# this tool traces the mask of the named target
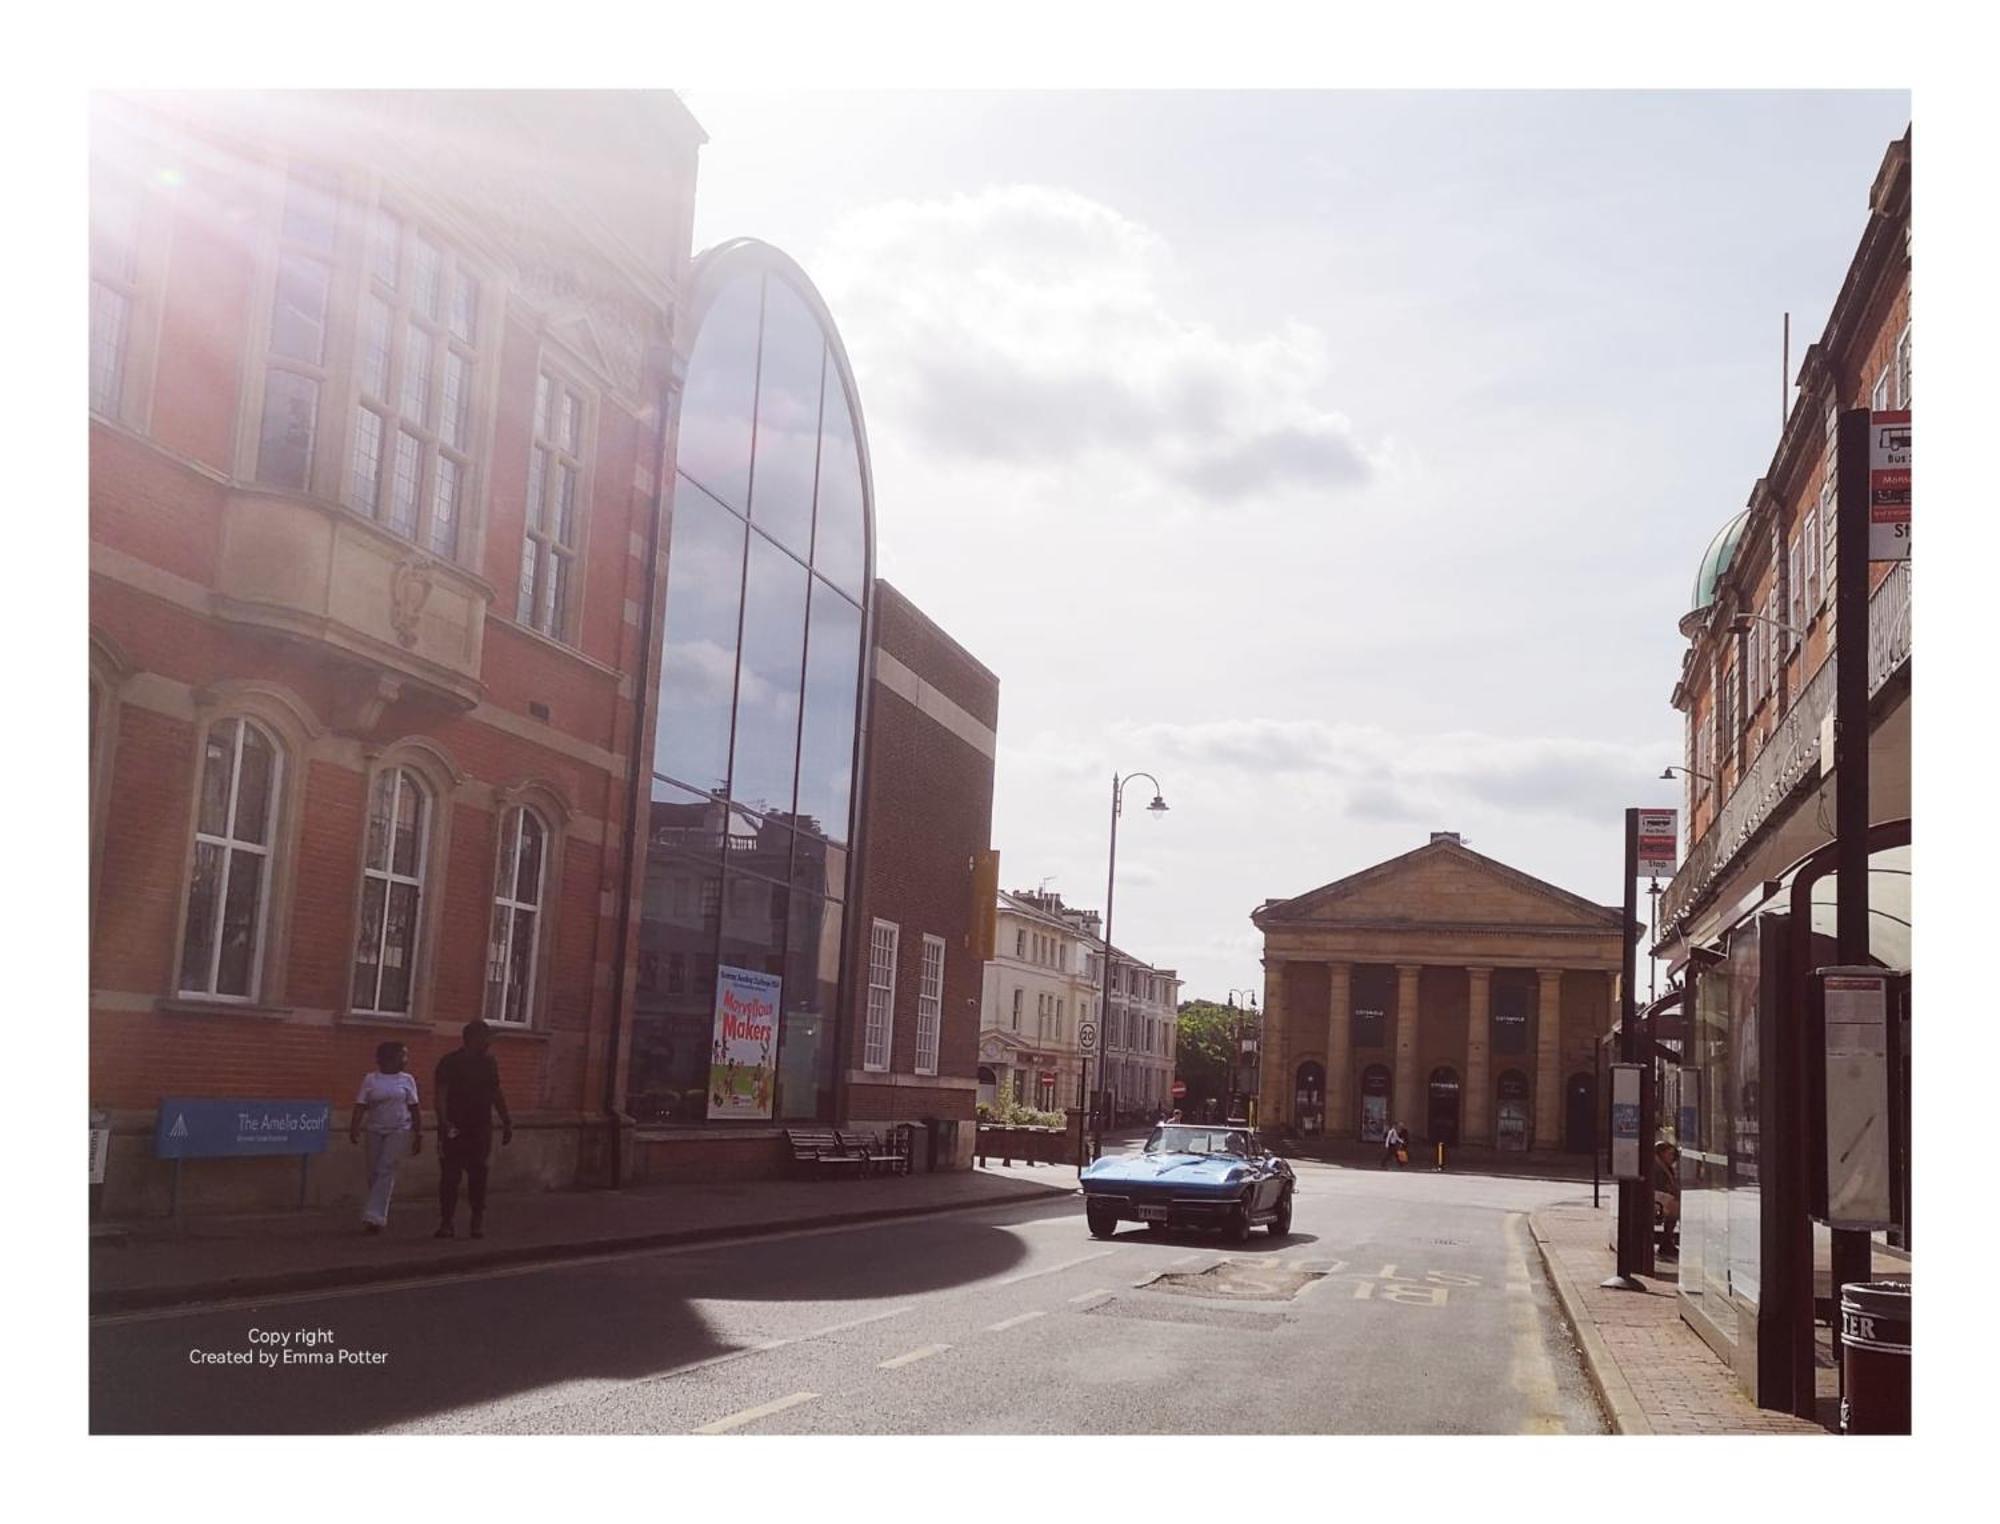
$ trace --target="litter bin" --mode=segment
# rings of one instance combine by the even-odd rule
[[[1842,1289],[1840,1310],[1843,1363],[1841,1433],[1907,1435],[1910,1431],[1910,1284],[1905,1282],[1880,1281],[1848,1284]]]

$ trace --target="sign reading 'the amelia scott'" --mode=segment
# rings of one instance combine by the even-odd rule
[[[325,1100],[286,1100],[164,1097],[160,1100],[154,1144],[156,1158],[230,1157],[315,1154],[326,1150],[331,1103]]]

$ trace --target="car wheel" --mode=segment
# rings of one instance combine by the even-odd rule
[[[1282,1196],[1275,1215],[1268,1225],[1269,1234],[1274,1238],[1280,1238],[1290,1235],[1293,1209],[1293,1191],[1287,1190]]]
[[[1230,1215],[1225,1230],[1225,1235],[1230,1242],[1240,1244],[1248,1242],[1251,1232],[1251,1217],[1247,1199],[1237,1205]]]
[[[1169,1229],[1169,1223],[1155,1220],[1147,1222],[1146,1226],[1149,1233],[1157,1235],[1165,1235]]]
[[[1114,1212],[1093,1207],[1086,1207],[1086,1218],[1089,1231],[1095,1238],[1106,1239],[1112,1237],[1117,1229],[1117,1218]]]

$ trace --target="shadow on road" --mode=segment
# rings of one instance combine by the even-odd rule
[[[1299,1231],[1275,1238],[1263,1229],[1254,1230],[1248,1242],[1233,1243],[1223,1234],[1192,1229],[1158,1231],[1144,1228],[1120,1232],[1104,1242],[1124,1244],[1152,1243],[1184,1251],[1190,1247],[1210,1248],[1230,1256],[1282,1254],[1303,1249],[1319,1241],[1318,1235]]]
[[[1025,1257],[1023,1242],[1000,1226],[918,1220],[878,1232],[839,1233],[673,1254],[646,1255],[408,1287],[96,1324],[91,1329],[90,1426],[92,1433],[347,1433],[373,1430],[581,1380],[633,1381],[663,1375],[744,1346],[719,1338],[694,1303],[709,1300],[831,1305],[821,1323],[867,1314],[870,1303],[929,1292],[1004,1273]],[[191,1351],[283,1356],[287,1348],[298,1354],[386,1354],[382,1364],[209,1364],[192,1361]],[[768,1337],[801,1326],[774,1313]],[[289,1345],[251,1341],[271,1333],[293,1335]],[[304,1347],[297,1335],[322,1331],[326,1340]]]

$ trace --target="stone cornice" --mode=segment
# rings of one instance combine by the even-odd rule
[[[1401,925],[1431,930],[1450,927],[1453,922],[1387,922],[1371,919],[1346,919],[1320,908],[1393,877],[1408,866],[1427,856],[1449,855],[1547,901],[1584,913],[1614,930],[1621,913],[1617,908],[1600,905],[1450,840],[1434,840],[1411,851],[1284,901],[1267,902],[1251,913],[1253,924],[1266,931],[1289,927],[1376,929]],[[1585,924],[1567,928],[1589,934],[1602,934],[1604,927]]]

